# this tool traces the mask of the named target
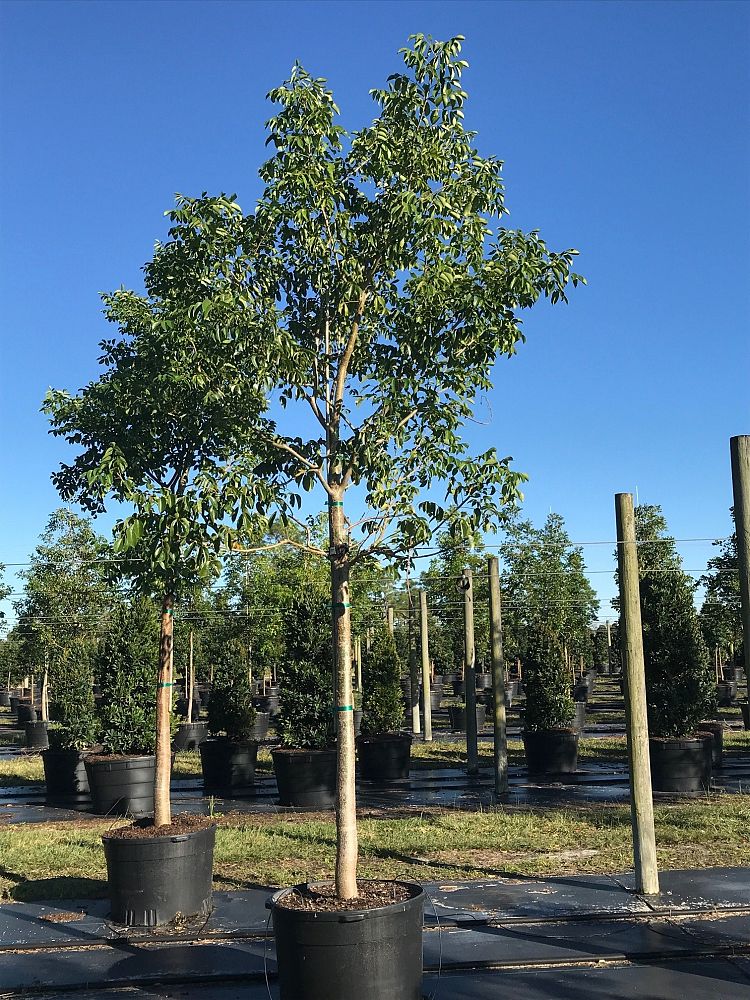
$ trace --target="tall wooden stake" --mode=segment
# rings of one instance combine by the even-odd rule
[[[419,698],[419,667],[416,654],[415,615],[415,610],[411,593],[409,593],[408,627],[409,645],[410,705],[411,710],[412,730],[413,734],[417,735],[421,733]]]
[[[160,644],[156,707],[156,760],[154,784],[154,827],[171,824],[170,782],[171,776],[171,694],[173,683],[173,621],[174,599],[173,594],[165,594],[163,599],[160,622]]]
[[[194,678],[194,661],[193,657],[194,651],[194,636],[193,631],[189,631],[189,651],[188,674],[188,689],[187,693],[188,703],[188,712],[187,719],[188,723],[193,723],[193,718]]]
[[[734,504],[734,515],[737,541],[741,612],[743,636],[744,664],[745,675],[750,691],[750,434],[730,438],[730,447]]]
[[[427,597],[425,590],[420,589],[419,593],[420,607],[420,644],[424,716],[424,742],[429,742],[433,741],[430,694],[431,688],[431,678],[429,652]]]
[[[355,640],[356,662],[356,680],[357,690],[361,695],[362,689],[362,646],[361,637],[357,637]]]
[[[652,796],[643,645],[639,587],[638,559],[635,531],[635,520],[632,494],[622,493],[615,496],[620,604],[620,640],[623,668],[625,675],[625,706],[627,741],[631,788],[631,817],[635,863],[636,891],[645,894],[659,893],[659,880],[657,864]]]
[[[394,610],[393,606],[389,605],[386,611],[386,622],[388,631],[392,638],[394,635]]]
[[[473,601],[473,582],[471,569],[464,568],[462,576],[462,585],[464,593],[464,677],[466,712],[467,762],[467,774],[478,775],[478,753],[476,703],[475,652]]]
[[[502,641],[501,597],[499,575],[499,565],[497,557],[490,557],[488,561],[491,655],[493,692],[493,731],[494,739],[493,760],[495,796],[500,797],[508,793],[508,767],[505,692],[505,670]]]

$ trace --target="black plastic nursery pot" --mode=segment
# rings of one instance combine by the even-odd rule
[[[410,763],[410,750],[413,737],[409,734],[394,733],[380,735],[362,736],[358,739],[357,746],[361,778],[371,781],[387,781],[408,778]]]
[[[189,723],[185,722],[180,724],[172,742],[172,747],[173,751],[184,750],[195,750],[208,737],[208,731],[207,724],[202,722],[195,722]]]
[[[575,715],[571,725],[579,735],[584,731],[585,726],[587,702],[583,701],[574,703],[575,711]]]
[[[354,731],[356,737],[358,737],[360,734],[361,725],[363,714],[362,710],[356,708],[353,713]]]
[[[535,731],[524,731],[522,735],[527,762],[528,773],[537,777],[576,773],[579,735],[572,729],[550,729]]]
[[[463,706],[449,706],[448,708],[451,730],[454,732],[466,732],[466,708]],[[484,705],[476,705],[476,723],[478,731],[482,730],[485,724],[486,718],[486,709]]]
[[[256,741],[262,741],[267,737],[270,723],[270,712],[256,712],[252,734],[252,739]]]
[[[277,957],[280,1000],[422,1000],[422,940],[424,893],[418,884],[407,882],[396,882],[410,891],[411,897],[401,902],[372,909],[332,911],[286,909],[282,900],[295,889],[281,889],[267,902],[272,914]]]
[[[698,733],[695,737],[681,738],[651,738],[649,741],[652,787],[654,791],[675,793],[696,792],[710,788],[711,773],[711,748],[706,746],[706,742],[713,739],[711,735]]]
[[[742,715],[744,728],[746,731],[750,730],[750,704],[745,702],[740,704],[740,707]]]
[[[720,707],[728,707],[732,705],[737,695],[737,682],[733,680],[731,681],[720,681],[717,685],[717,702]]]
[[[705,720],[699,724],[699,733],[707,733],[711,735],[711,743],[706,742],[706,750],[710,753],[712,768],[721,768],[723,765],[723,743],[724,725],[723,721]]]
[[[11,707],[10,695],[8,691],[3,689],[4,690],[0,690],[0,707]]]
[[[21,725],[25,725],[27,723],[37,721],[37,714],[33,705],[29,702],[19,702],[16,711],[18,723]]]
[[[111,906],[111,917],[115,922],[131,926],[154,926],[171,922],[178,914],[186,917],[209,914],[211,901],[212,871],[216,826],[211,826],[184,833],[125,840],[108,834],[102,837],[107,865],[108,883]]]
[[[156,757],[151,755],[129,757],[95,758],[86,757],[85,764],[91,794],[94,813],[106,815],[130,815],[137,818],[151,814],[154,809],[154,780]]]
[[[336,750],[311,750],[276,748],[272,753],[280,804],[286,806],[326,809],[334,808],[336,787]]]
[[[20,697],[16,695],[10,695],[9,699],[11,711],[13,714],[17,714],[18,706],[20,701]]]
[[[84,757],[80,751],[74,749],[58,750],[49,750],[42,751],[42,756],[46,787],[46,798],[49,803],[68,803],[75,804],[89,799],[89,786]]]
[[[47,726],[49,725],[46,721],[38,720],[39,721],[27,722],[25,725],[25,737],[26,747],[31,750],[47,750],[49,746]]]
[[[279,715],[280,707],[280,698],[278,694],[269,694],[271,695],[253,697],[252,702],[253,706],[258,713],[268,714],[270,718],[274,718]]]
[[[229,796],[240,795],[254,790],[258,745],[255,740],[243,741],[233,741],[226,737],[213,737],[205,740],[199,744],[204,791]]]
[[[475,686],[477,690],[492,689],[492,674],[488,672],[479,672],[475,674]]]
[[[432,711],[436,711],[440,709],[443,697],[443,692],[442,687],[430,689],[430,706]]]
[[[589,684],[584,681],[576,684],[572,690],[572,697],[575,702],[586,702],[589,696],[590,690]]]
[[[189,703],[187,698],[181,697],[177,699],[175,707],[176,714],[182,718],[187,719]],[[199,718],[201,707],[201,702],[199,698],[194,698],[192,709],[192,717],[195,721]]]

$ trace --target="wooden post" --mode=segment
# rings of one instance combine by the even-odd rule
[[[498,798],[508,793],[508,766],[505,695],[505,670],[502,641],[501,597],[499,575],[499,565],[497,557],[490,557],[488,561],[491,656],[494,710],[493,715],[493,730],[494,742],[493,751],[494,791]]]
[[[362,689],[362,646],[361,637],[357,637],[355,640],[356,660],[356,684],[357,690],[361,695]]]
[[[622,662],[625,675],[625,703],[626,727],[631,789],[631,817],[634,851],[636,890],[644,894],[655,894],[659,892],[659,882],[656,851],[651,780],[643,643],[640,602],[638,562],[633,501],[632,494],[622,493],[615,496],[620,604],[620,639]]]
[[[389,605],[386,610],[386,622],[388,631],[393,638],[394,636],[394,610],[393,606]]]
[[[730,438],[730,447],[734,504],[734,514],[737,544],[740,585],[740,595],[745,675],[750,690],[750,434]]]
[[[424,723],[424,742],[432,742],[433,738],[432,729],[430,692],[431,688],[431,677],[429,653],[428,621],[427,606],[427,596],[425,590],[420,589],[419,593],[420,607],[420,645],[422,676]]]
[[[467,762],[467,774],[478,775],[478,752],[476,704],[475,653],[473,601],[473,582],[471,569],[464,568],[461,581],[464,597],[464,676],[466,716]]]
[[[193,657],[194,649],[193,645],[194,641],[194,636],[193,631],[189,631],[189,650],[188,673],[188,687],[187,694],[188,702],[187,711],[188,709],[187,721],[189,724],[194,721],[192,716],[193,710],[194,684],[194,662]]]
[[[410,591],[409,596],[408,623],[409,655],[410,697],[412,728],[413,735],[421,734],[421,728],[419,698],[419,667],[416,654],[415,615],[415,609]]]

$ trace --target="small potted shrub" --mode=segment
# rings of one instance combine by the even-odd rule
[[[410,752],[412,738],[410,734],[399,732],[405,715],[400,683],[401,665],[394,640],[386,628],[376,635],[364,662],[363,679],[362,730],[357,744],[361,774],[365,780],[392,780],[408,777]]]
[[[715,677],[693,602],[695,585],[688,575],[681,571],[681,561],[673,540],[666,533],[666,522],[657,506],[641,505],[635,509],[636,535],[639,542],[639,574],[652,784],[654,790],[665,792],[692,792],[709,787],[711,772],[711,746],[707,749],[708,734],[700,732],[701,721],[715,714]]]
[[[214,683],[208,709],[208,727],[211,737],[199,745],[205,791],[233,795],[253,790],[258,746],[255,736],[256,713],[253,705],[252,688],[247,674],[245,649],[237,639],[226,641],[214,664]]]
[[[94,656],[94,675],[102,694],[98,707],[101,753],[87,755],[85,763],[95,813],[109,815],[127,815],[142,817],[154,811],[156,715],[153,693],[156,671],[155,655],[158,626],[153,609],[147,601],[138,599],[115,608],[112,626]]]
[[[457,704],[448,706],[448,711],[451,729],[454,732],[466,732],[466,717],[467,707],[465,702],[461,702]],[[484,727],[486,722],[486,706],[483,702],[476,704],[476,721],[477,731],[481,731]]]
[[[89,785],[85,767],[85,755],[97,742],[99,726],[96,718],[90,661],[83,651],[72,649],[57,663],[52,672],[52,693],[50,711],[52,722],[48,730],[49,748],[42,753],[46,787],[46,798],[49,803],[74,804],[89,798]]]
[[[523,739],[529,773],[538,776],[575,772],[577,767],[578,735],[572,725],[575,709],[569,690],[569,676],[561,647],[555,636],[541,632],[532,642],[524,659],[523,675],[526,698]]]
[[[276,723],[282,746],[272,751],[280,804],[290,806],[303,806],[323,809],[332,808],[335,802],[336,782],[336,754],[332,702],[333,655],[330,640],[330,612],[326,601],[314,595],[302,595],[296,602],[287,618],[289,630],[286,642],[286,659],[280,671],[281,704]]]

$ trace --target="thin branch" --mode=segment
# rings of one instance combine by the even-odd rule
[[[288,545],[307,553],[324,557],[328,554],[325,551],[315,546],[311,546],[289,539],[284,539],[273,543],[269,543],[265,545],[249,548],[245,548],[240,546],[236,546],[231,549],[231,553],[245,554],[249,554],[261,552],[266,552],[282,546]]]

